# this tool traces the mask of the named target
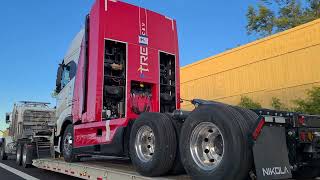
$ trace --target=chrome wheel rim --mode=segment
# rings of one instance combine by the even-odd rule
[[[27,158],[27,152],[25,151],[28,151],[24,148],[22,156],[22,160],[23,164],[26,164]]]
[[[135,147],[136,153],[139,159],[144,162],[147,162],[151,160],[154,154],[155,150],[155,138],[154,134],[152,130],[149,126],[145,125],[141,127],[140,127],[136,136],[135,145]]]
[[[195,163],[202,169],[208,171],[212,170],[219,166],[223,158],[224,154],[224,139],[222,134],[220,130],[214,123],[208,122],[203,122],[196,126],[192,132],[190,139],[190,149],[191,155]]]
[[[64,152],[66,155],[70,155],[73,147],[73,139],[71,133],[69,133],[65,136],[63,144]]]
[[[19,164],[21,160],[21,146],[18,146],[17,150],[16,159],[16,160]]]

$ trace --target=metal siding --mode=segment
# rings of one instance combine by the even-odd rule
[[[194,63],[181,68],[181,97],[184,99],[200,98],[220,101],[231,104],[238,104],[240,100],[241,95],[245,95],[261,103],[263,107],[271,108],[270,107],[272,97],[277,97],[289,107],[293,105],[292,100],[305,97],[305,90],[310,89],[311,87],[320,85],[320,75],[319,71],[320,63],[320,20],[317,20],[292,29],[248,44],[206,59]],[[192,109],[192,106],[186,102],[182,104],[182,109]]]

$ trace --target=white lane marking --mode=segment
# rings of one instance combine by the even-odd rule
[[[27,180],[41,180],[39,179],[38,179],[27,174],[13,168],[2,163],[0,163],[0,167],[10,172],[15,174],[15,175],[19,176],[24,179]]]

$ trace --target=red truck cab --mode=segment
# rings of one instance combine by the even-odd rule
[[[177,31],[176,23],[174,20],[151,11],[118,1],[98,0],[94,5],[87,19],[87,26],[85,38],[82,45],[81,53],[76,76],[72,111],[75,137],[74,148],[106,144],[110,144],[117,131],[122,127],[126,127],[130,121],[135,119],[143,112],[171,112],[180,106],[179,101],[179,71]],[[160,77],[163,67],[170,66],[173,76],[169,81],[161,83],[160,81],[169,77]],[[169,87],[173,102],[168,108],[161,99],[161,93],[165,93]]]
[[[137,6],[114,0],[97,0],[86,18],[86,23],[80,48],[79,59],[75,60],[76,70],[74,77],[73,87],[69,88],[70,93],[64,93],[68,96],[73,95],[69,116],[63,118],[57,115],[60,120],[55,145],[67,161],[73,161],[76,155],[83,154],[91,154],[125,156],[129,156],[129,143],[131,129],[134,122],[142,113],[149,112],[170,113],[180,108],[179,65],[179,59],[178,42],[176,21],[170,18]],[[71,72],[66,62],[66,58],[61,65],[60,72],[66,69]],[[58,94],[61,90],[61,82],[56,86],[60,88]],[[68,75],[69,80],[74,76]],[[63,75],[58,76],[60,79]]]

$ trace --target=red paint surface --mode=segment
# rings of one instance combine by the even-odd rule
[[[75,140],[74,146],[79,147],[100,144],[107,144],[111,142],[106,140],[106,122],[102,120],[103,88],[104,46],[104,39],[110,39],[127,43],[127,96],[129,99],[131,89],[130,87],[131,81],[137,81],[152,84],[152,98],[151,103],[153,112],[159,112],[159,51],[167,52],[176,56],[176,75],[177,107],[180,108],[180,91],[178,42],[176,22],[160,14],[119,1],[113,1],[107,0],[107,11],[105,11],[105,0],[97,0],[93,6],[90,15],[89,61],[88,82],[88,95],[87,110],[84,114],[82,108],[83,96],[84,50],[82,45],[82,47],[75,84],[74,101],[72,110],[74,123],[78,124],[74,126]],[[140,64],[140,58],[141,46],[139,43],[139,35],[146,34],[149,40],[148,49],[148,60],[147,60],[149,72],[144,72],[141,79]],[[113,120],[110,121],[110,135],[111,141],[118,127],[126,126],[130,120],[137,118],[137,115],[130,111],[130,103],[126,103],[127,111],[126,118]],[[97,129],[102,129],[102,136],[98,138],[97,133]],[[146,28],[143,29],[144,24]]]

